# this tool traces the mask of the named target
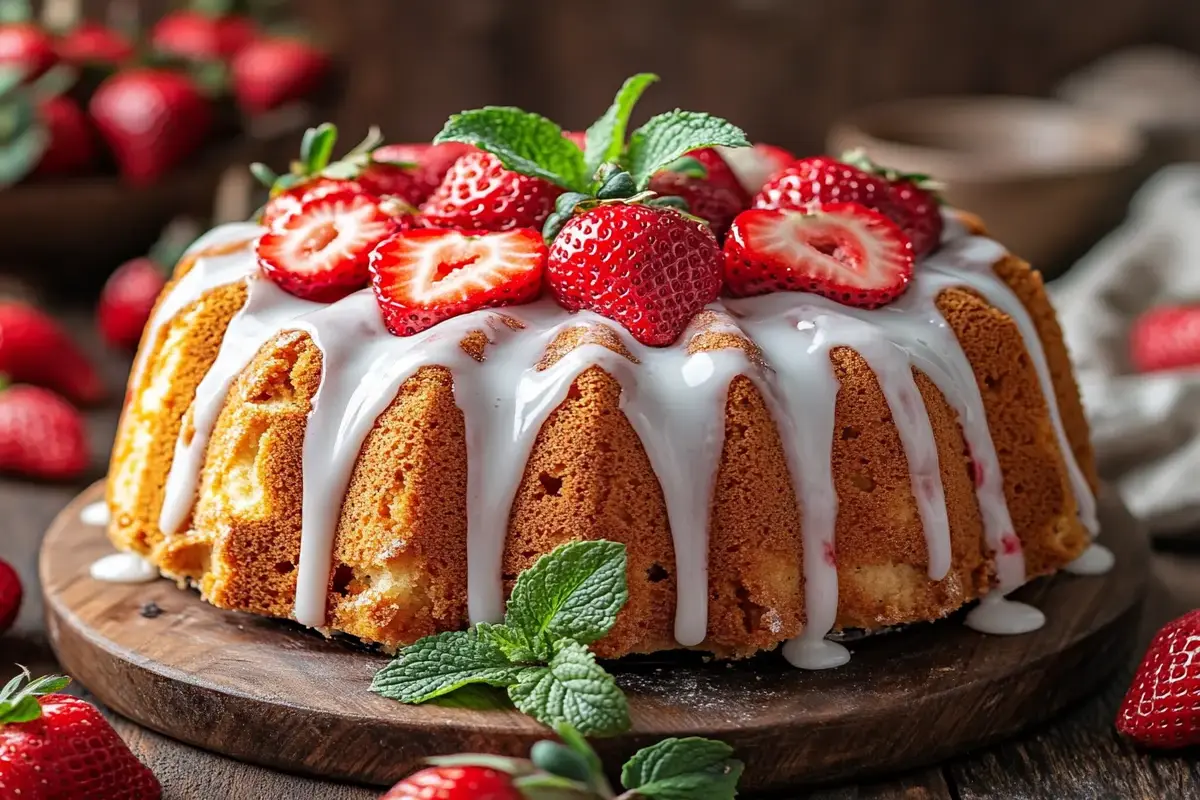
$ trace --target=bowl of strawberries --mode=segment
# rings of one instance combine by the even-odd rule
[[[113,2],[109,22],[33,20],[27,0],[0,0],[0,225],[5,241],[0,270],[44,281],[50,289],[92,292],[116,264],[145,252],[170,220],[184,214],[206,217],[211,212],[215,191],[229,169],[265,156],[296,129],[312,104],[327,100],[333,66],[325,53],[300,39],[275,35],[232,0],[199,0],[168,14],[145,32]]]

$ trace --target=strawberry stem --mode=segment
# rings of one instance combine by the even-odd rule
[[[0,690],[0,725],[28,722],[40,718],[42,709],[37,698],[60,691],[69,684],[70,678],[63,676],[47,676],[31,680],[31,673],[22,665],[21,672]]]

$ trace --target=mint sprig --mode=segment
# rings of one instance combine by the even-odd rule
[[[617,734],[630,728],[628,703],[612,676],[596,663],[594,655],[583,644],[569,640],[564,640],[556,645],[556,651],[547,666],[526,668],[520,672],[516,682],[508,688],[509,695],[518,709],[544,723],[552,726],[564,723],[574,725],[587,735],[606,736]]]
[[[423,703],[443,697],[452,702],[460,688],[483,684],[505,688],[515,707],[547,725],[568,723],[587,735],[610,735],[629,728],[628,703],[613,679],[597,662],[586,646],[610,631],[627,599],[625,545],[606,541],[586,541],[561,545],[519,575],[509,600],[503,624],[480,623],[465,631],[445,632],[424,638],[406,648],[374,677],[371,691],[405,703]]]
[[[591,183],[582,152],[573,142],[564,137],[561,127],[544,117],[512,107],[489,106],[452,115],[432,142],[436,144],[446,142],[462,142],[472,144],[495,155],[507,169],[529,176],[541,178],[569,190],[586,191]]]
[[[628,123],[634,107],[646,89],[658,80],[658,76],[650,73],[640,73],[626,80],[614,98],[613,102],[603,115],[586,130],[585,160],[588,174],[592,179],[603,164],[618,161],[624,149]]]

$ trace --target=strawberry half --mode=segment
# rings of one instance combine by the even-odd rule
[[[368,279],[368,258],[374,246],[394,231],[394,225],[375,199],[366,195],[342,192],[311,199],[281,219],[259,239],[256,248],[259,265],[265,275],[286,291],[298,297],[318,302],[333,302],[366,286]]]
[[[1179,748],[1200,745],[1200,609],[1190,612],[1164,626],[1156,635],[1136,672],[1132,685],[1123,702],[1116,721],[1117,731],[1143,745],[1161,748]]]
[[[897,224],[878,212],[855,203],[831,203],[814,212],[783,210],[749,210],[736,217],[724,245],[724,279],[732,295],[749,296],[780,291],[799,291],[815,293],[847,305],[863,308],[875,308],[889,303],[905,291],[913,271],[912,244]]]
[[[475,235],[460,231],[437,229],[414,229],[401,232],[383,241],[369,256],[372,284],[388,329],[399,337],[413,335],[449,318],[487,307],[521,304],[535,299],[539,292],[547,256],[547,248],[540,234],[534,230],[524,229]]]

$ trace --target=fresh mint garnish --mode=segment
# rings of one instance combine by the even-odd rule
[[[547,725],[570,724],[586,735],[604,736],[616,734],[628,729],[630,724],[627,700],[609,673],[596,663],[593,654],[582,644],[567,639],[556,644],[556,650],[547,667],[528,667],[521,671],[516,683],[508,687],[509,695],[518,709]]]
[[[639,189],[644,189],[655,174],[692,150],[712,146],[743,147],[750,145],[741,129],[726,120],[704,113],[677,110],[652,117],[647,123],[633,132],[623,161]]]
[[[519,575],[508,603],[504,624],[479,623],[466,631],[446,632],[424,638],[407,647],[374,677],[372,691],[404,703],[422,703],[442,697],[447,704],[474,704],[490,699],[485,692],[463,690],[481,684],[506,688],[515,707],[548,725],[567,723],[588,735],[610,735],[629,728],[628,702],[612,678],[597,662],[587,646],[610,631],[627,598],[625,545],[606,541],[586,541],[561,545]]]
[[[529,176],[541,178],[569,190],[586,191],[591,183],[582,151],[572,142],[564,137],[561,127],[544,117],[512,107],[490,106],[453,115],[433,140],[435,144],[454,141],[472,144],[495,155],[505,168]]]
[[[466,631],[445,632],[424,638],[405,648],[397,658],[375,675],[371,687],[372,691],[404,703],[421,703],[449,693],[469,684],[509,685],[517,679],[522,667],[513,664],[491,640],[480,636],[473,628]]]
[[[732,800],[736,795],[736,787],[744,767],[742,763],[732,758],[732,748],[722,742],[695,737],[667,739],[638,752],[624,765],[621,775],[622,783],[634,796],[662,800]]]
[[[603,164],[618,161],[624,149],[628,122],[634,107],[646,89],[658,80],[658,76],[650,73],[640,73],[626,80],[614,98],[613,102],[603,115],[586,130],[585,159],[588,177],[594,178],[597,171]]]
[[[548,657],[555,642],[566,638],[584,644],[590,644],[608,633],[616,622],[618,613],[627,601],[625,547],[619,543],[603,541],[569,543],[556,550],[554,558],[544,558],[520,575],[508,602],[505,625],[524,634],[540,658]]]

